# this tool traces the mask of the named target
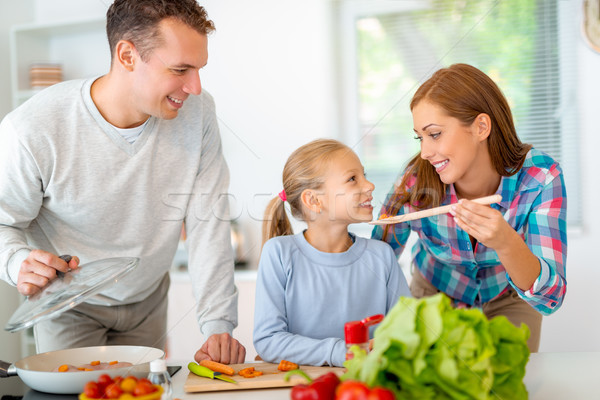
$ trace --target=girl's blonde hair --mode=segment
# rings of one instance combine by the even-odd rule
[[[305,220],[301,197],[303,191],[309,189],[320,189],[324,182],[323,177],[326,165],[330,162],[336,152],[342,150],[352,151],[349,147],[336,140],[330,139],[318,139],[300,147],[292,153],[285,164],[282,176],[283,188],[293,217],[301,220]],[[285,210],[285,203],[280,196],[276,196],[268,204],[265,211],[262,230],[263,244],[272,237],[294,234]]]

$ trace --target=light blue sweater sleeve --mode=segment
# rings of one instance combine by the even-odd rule
[[[383,242],[358,238],[350,250],[344,253],[321,253],[308,244],[302,234],[271,239],[264,245],[259,265],[255,303],[254,346],[263,360],[276,363],[283,359],[305,365],[322,365],[343,366],[346,350],[343,331],[345,322],[362,319],[373,314],[386,314],[401,296],[409,295],[408,287],[391,247]]]

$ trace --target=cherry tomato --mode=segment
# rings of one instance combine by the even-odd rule
[[[112,383],[113,383],[113,379],[107,374],[104,374],[100,375],[97,381],[98,384],[104,384],[107,386]]]
[[[349,380],[343,382],[337,387],[335,400],[366,400],[370,390],[364,383],[357,381],[353,381]]]
[[[111,377],[107,374],[103,374],[101,375],[100,375],[97,381],[96,381],[100,389],[101,394],[103,394],[106,389],[107,386],[113,383],[113,381]]]
[[[367,400],[395,400],[395,396],[393,392],[387,389],[380,387],[373,387],[375,388],[371,389],[367,397]]]
[[[123,392],[119,386],[119,385],[115,383],[111,383],[106,387],[105,392],[105,397],[109,399],[116,399],[120,397]]]
[[[123,391],[124,392],[129,393],[133,393],[134,389],[137,384],[137,380],[136,379],[131,377],[127,377],[120,382],[120,386]]]
[[[100,389],[97,383],[93,381],[89,381],[91,382],[87,382],[84,386],[84,393],[88,398],[92,398],[97,399],[101,397],[101,394]]]
[[[146,378],[140,378],[139,380],[138,378],[138,383],[142,383],[152,385],[152,383]]]
[[[133,395],[137,397],[145,395],[152,393],[157,390],[147,379],[144,380],[140,379],[134,388]]]

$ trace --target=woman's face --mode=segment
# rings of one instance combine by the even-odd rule
[[[412,109],[414,130],[421,143],[421,158],[431,163],[434,167],[442,182],[446,184],[466,182],[476,177],[480,168],[484,167],[484,163],[489,164],[489,159],[481,152],[487,152],[486,144],[477,132],[478,118],[470,125],[465,125],[459,120],[450,116],[439,106],[424,99]]]

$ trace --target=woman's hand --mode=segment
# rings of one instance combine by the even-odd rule
[[[479,242],[487,247],[495,250],[502,265],[516,286],[525,291],[529,290],[540,274],[540,261],[531,251],[523,239],[507,222],[499,211],[486,205],[482,205],[462,198],[457,205],[453,206],[450,212],[454,217],[458,226]]]
[[[77,268],[79,264],[79,257],[72,257],[68,263],[54,254],[41,250],[32,250],[27,258],[23,262],[19,270],[17,285],[17,290],[22,294],[26,296],[32,295],[38,292],[52,280],[56,278],[58,271],[65,273]]]
[[[450,212],[453,216],[458,226],[479,242],[483,244],[487,247],[498,251],[507,245],[507,237],[516,233],[512,227],[505,221],[502,214],[497,210],[486,205],[482,205],[472,201],[461,199],[458,204],[454,205]]]

